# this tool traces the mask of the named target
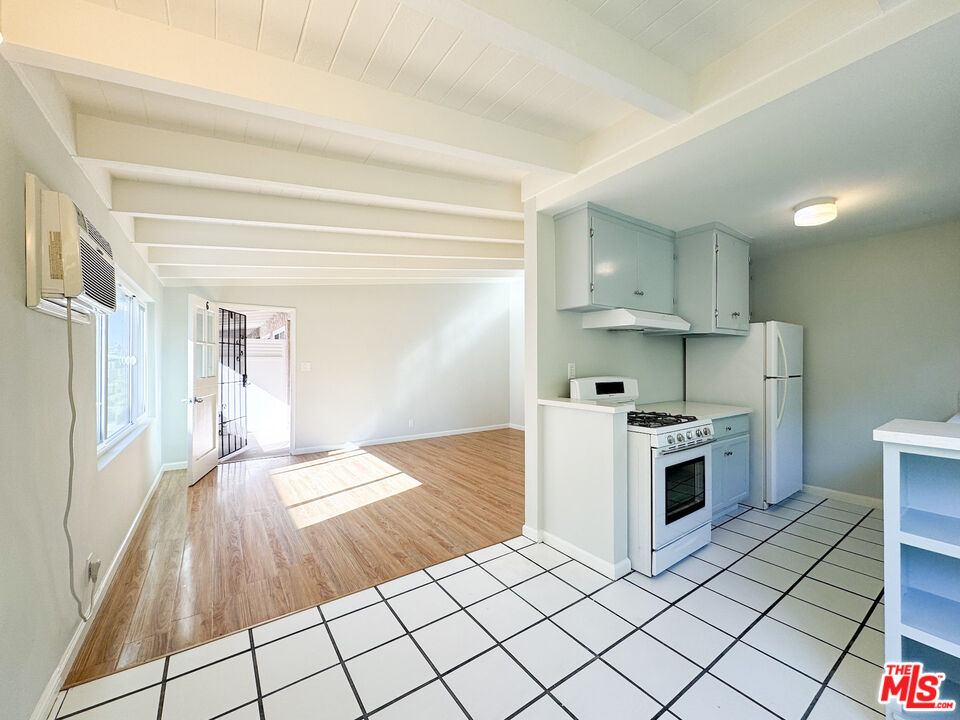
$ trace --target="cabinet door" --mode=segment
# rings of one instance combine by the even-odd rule
[[[674,312],[675,255],[675,244],[673,239],[659,234],[641,229],[639,235],[639,283],[637,291],[643,294],[636,297],[635,308],[655,312],[670,313]]]
[[[726,446],[729,441],[715,441],[712,446],[711,475],[713,506],[712,511],[714,515],[719,514],[721,510],[725,510],[728,504],[726,500],[728,483],[727,476],[727,456],[725,456]]]
[[[717,276],[716,280],[717,294],[716,303],[717,319],[717,327],[721,329],[738,330],[747,330],[749,326],[749,246],[746,242],[718,230],[716,234],[717,259],[716,268]]]
[[[749,435],[742,435],[722,442],[723,448],[724,476],[724,504],[729,505],[742,500],[749,494]]]
[[[636,227],[615,218],[594,214],[591,219],[592,245],[592,262],[593,304],[601,306],[634,308],[638,296],[634,294],[638,286],[638,231]]]
[[[712,470],[713,510],[715,514],[746,498],[749,492],[749,435],[741,435],[713,442],[712,450]]]

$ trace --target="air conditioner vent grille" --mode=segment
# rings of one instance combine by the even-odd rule
[[[84,226],[91,237],[106,253],[112,260],[113,257],[112,249],[110,244],[101,234],[90,220],[84,218],[84,222],[80,224],[82,228]]]
[[[111,310],[116,310],[116,289],[113,268],[90,244],[81,239],[80,244],[80,254],[84,291],[89,297]]]

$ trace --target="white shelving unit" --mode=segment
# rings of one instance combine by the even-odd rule
[[[874,439],[883,442],[884,505],[885,613],[885,662],[922,662],[926,670],[946,673],[947,679],[942,686],[941,697],[960,700],[960,424],[905,420],[894,420],[874,430]],[[930,713],[905,713],[894,703],[888,707],[888,718],[930,717]]]

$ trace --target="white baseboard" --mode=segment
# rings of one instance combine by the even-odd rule
[[[171,471],[182,470],[187,468],[187,461],[182,461],[180,462],[176,462],[166,463],[161,466],[161,476],[163,472]]]
[[[165,472],[171,468],[163,464],[159,470],[150,487],[127,533],[103,576],[99,586],[94,595],[88,621],[79,623],[60,660],[38,701],[29,720],[47,720],[58,694],[81,647],[106,594],[106,590],[110,585],[119,567],[120,562],[131,541],[142,518],[159,485],[160,480]]]
[[[631,566],[629,558],[625,558],[615,563],[604,560],[544,530],[542,536],[544,542],[594,570],[614,580],[624,576],[630,572]]]
[[[882,508],[883,502],[881,498],[839,491],[819,486],[804,484],[803,490],[819,496],[874,508]]]
[[[291,455],[299,455],[320,452],[326,452],[348,448],[371,446],[416,440],[488,431],[508,428],[509,424],[494,425],[450,430],[428,433],[372,439],[355,442],[351,442],[332,445],[323,445],[304,447],[296,447],[291,450]]]
[[[521,431],[525,431],[525,427],[526,426],[517,424],[511,423],[507,426],[512,429]]]
[[[531,526],[525,524],[522,528],[522,535],[527,538],[532,540],[535,542],[539,542],[542,540],[541,533],[538,529]]]

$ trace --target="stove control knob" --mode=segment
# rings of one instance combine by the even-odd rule
[[[701,437],[703,436],[703,432],[701,429],[697,429],[696,431],[696,435],[697,437]]]
[[[678,442],[682,442],[684,439],[683,435],[679,433],[678,433],[676,437],[676,438]]]
[[[703,435],[705,436],[709,436],[711,433],[711,431],[709,427],[703,429]]]
[[[687,439],[691,439],[693,438],[693,434],[692,431],[687,431],[686,434]]]
[[[668,435],[667,440],[668,444],[673,444],[674,442],[674,437]]]

